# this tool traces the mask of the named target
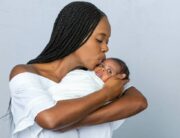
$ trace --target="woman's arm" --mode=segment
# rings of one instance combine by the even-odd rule
[[[109,122],[122,119],[136,114],[142,111],[147,108],[147,101],[145,97],[134,87],[130,87],[130,88],[126,90],[125,94],[113,102],[103,107],[92,113],[77,123],[71,126],[61,129],[59,130],[61,131],[65,131],[74,128],[76,128],[84,126],[93,125]]]
[[[106,106],[101,108],[95,112],[88,116],[84,119],[81,122],[82,125],[92,125],[99,124],[107,122],[109,122],[126,118],[136,114],[142,111],[147,108],[148,104],[146,98],[134,87],[130,87],[130,88],[126,90],[125,94],[119,98],[115,101]]]

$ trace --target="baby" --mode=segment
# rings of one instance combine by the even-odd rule
[[[129,70],[127,66],[122,60],[115,58],[108,58],[105,60],[92,71],[88,71],[80,69],[77,69],[70,72],[65,76],[57,86],[54,86],[49,89],[49,91],[52,95],[52,96],[55,101],[64,100],[82,97],[87,95],[102,88],[105,82],[111,77],[118,74],[124,74],[124,79],[129,79]],[[112,136],[112,131],[118,128],[124,121],[125,120],[117,120],[119,121],[115,121],[107,123],[96,125],[84,127],[77,129],[77,130],[79,134],[80,138],[102,138],[105,136],[109,136],[109,138],[113,137]]]
[[[121,60],[117,58],[108,58],[105,60],[98,66],[94,69],[95,73],[98,77],[102,79],[103,83],[104,82],[111,77],[118,74],[125,74],[124,79],[129,79],[129,70],[127,66],[124,61]]]

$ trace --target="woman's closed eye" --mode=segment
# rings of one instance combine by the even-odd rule
[[[97,39],[96,40],[98,43],[102,43],[103,41],[104,40]]]

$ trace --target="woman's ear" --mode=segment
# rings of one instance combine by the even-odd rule
[[[124,79],[126,76],[126,74],[122,73],[124,74],[117,74],[117,77],[121,79]]]

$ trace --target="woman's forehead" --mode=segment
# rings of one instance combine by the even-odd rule
[[[111,34],[111,29],[108,19],[105,17],[103,17],[98,24],[94,31],[94,34],[103,36],[109,38]]]

